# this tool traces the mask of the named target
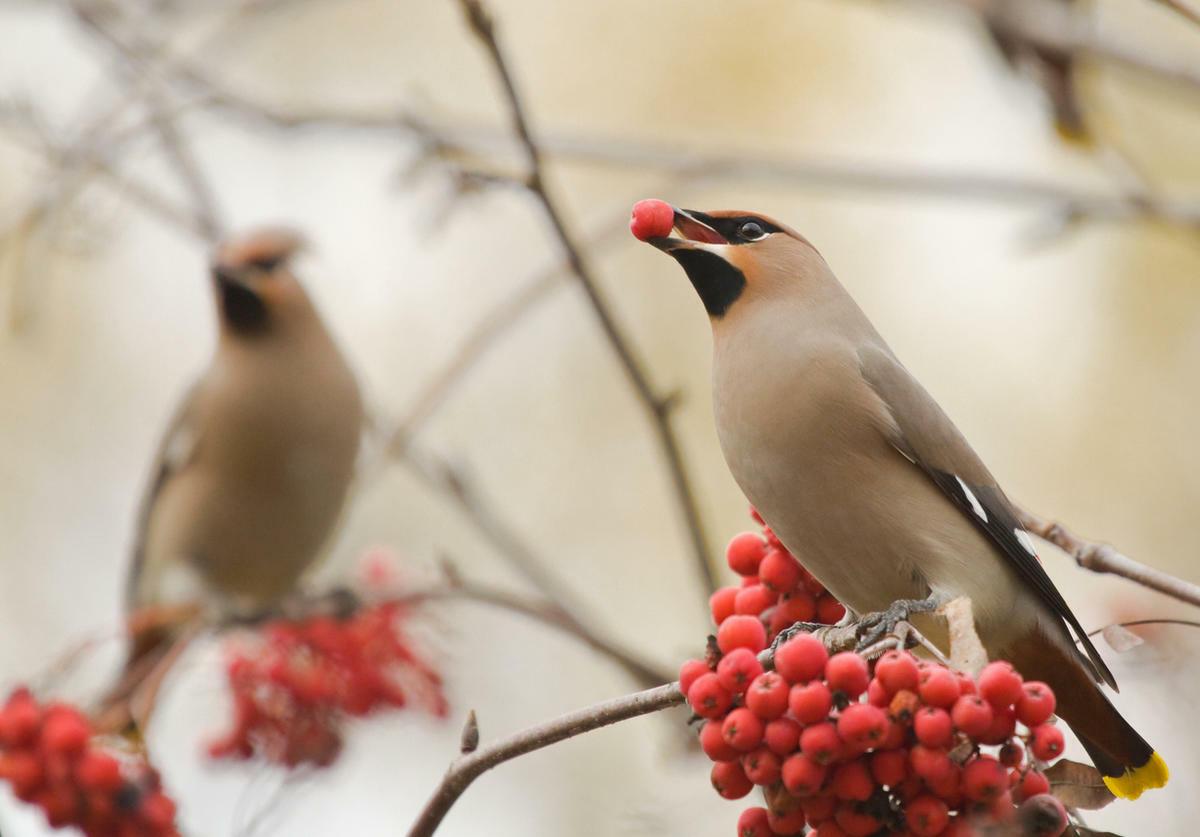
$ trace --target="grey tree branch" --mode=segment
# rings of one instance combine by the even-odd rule
[[[599,703],[567,714],[482,746],[455,759],[436,790],[408,832],[409,837],[428,837],[434,833],[452,806],[472,782],[485,772],[509,760],[592,730],[682,704],[685,699],[675,682]]]
[[[1071,556],[1079,566],[1097,573],[1109,573],[1117,575],[1192,605],[1200,606],[1200,586],[1143,564],[1125,556],[1110,545],[1086,540],[1076,535],[1061,524],[1041,517],[1017,506],[1017,516],[1023,527],[1044,540],[1055,545]]]
[[[654,428],[655,436],[665,461],[690,542],[695,567],[708,593],[717,588],[717,579],[711,560],[711,552],[693,488],[670,415],[673,399],[658,394],[617,322],[581,249],[568,229],[564,215],[549,191],[545,178],[542,151],[533,136],[511,72],[495,34],[494,22],[479,0],[459,0],[470,28],[486,50],[501,82],[508,103],[514,130],[524,148],[528,164],[528,188],[541,205],[565,254],[569,266],[579,281],[599,325]]]

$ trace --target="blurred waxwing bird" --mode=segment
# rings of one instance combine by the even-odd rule
[[[779,537],[838,599],[877,630],[908,618],[933,630],[928,614],[943,602],[963,595],[972,599],[979,634],[990,656],[1010,660],[1027,679],[1047,681],[1058,697],[1058,714],[1073,728],[1114,794],[1129,799],[1167,782],[1166,763],[1117,712],[1098,684],[1115,685],[1114,678],[1043,568],[1006,495],[950,419],[899,361],[808,240],[782,224],[759,214],[728,211],[706,213],[670,208],[648,241],[680,263],[709,314],[713,338],[713,397],[716,425],[725,459],[742,490]]]
[[[315,562],[337,523],[353,477],[364,419],[363,403],[355,377],[289,262],[302,243],[298,235],[283,230],[265,230],[229,240],[218,247],[210,270],[220,333],[211,363],[184,399],[164,437],[140,511],[127,590],[127,609],[131,614],[196,599],[234,611],[273,605],[294,589],[302,574]],[[166,638],[152,631],[134,637],[127,672],[162,650]]]

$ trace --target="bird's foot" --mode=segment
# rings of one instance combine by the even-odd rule
[[[941,598],[932,596],[922,600],[896,600],[886,610],[863,615],[857,625],[859,649],[867,648],[886,636],[895,632],[898,624],[908,621],[913,614],[931,612],[941,605]]]
[[[805,622],[796,622],[789,627],[780,631],[771,644],[770,649],[772,656],[779,646],[796,636],[800,634],[805,634],[814,632],[817,628],[828,628],[829,626],[821,623]]]

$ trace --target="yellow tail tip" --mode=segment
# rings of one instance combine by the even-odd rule
[[[1103,776],[1104,783],[1115,796],[1124,799],[1135,800],[1146,790],[1164,787],[1170,777],[1166,761],[1155,751],[1146,763],[1133,769],[1127,769],[1123,775],[1118,777]]]

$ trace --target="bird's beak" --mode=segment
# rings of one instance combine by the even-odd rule
[[[674,214],[674,229],[680,237],[663,237],[649,239],[649,243],[667,253],[678,250],[696,249],[696,244],[728,244],[728,240],[712,227],[710,216],[700,212],[672,207]]]

